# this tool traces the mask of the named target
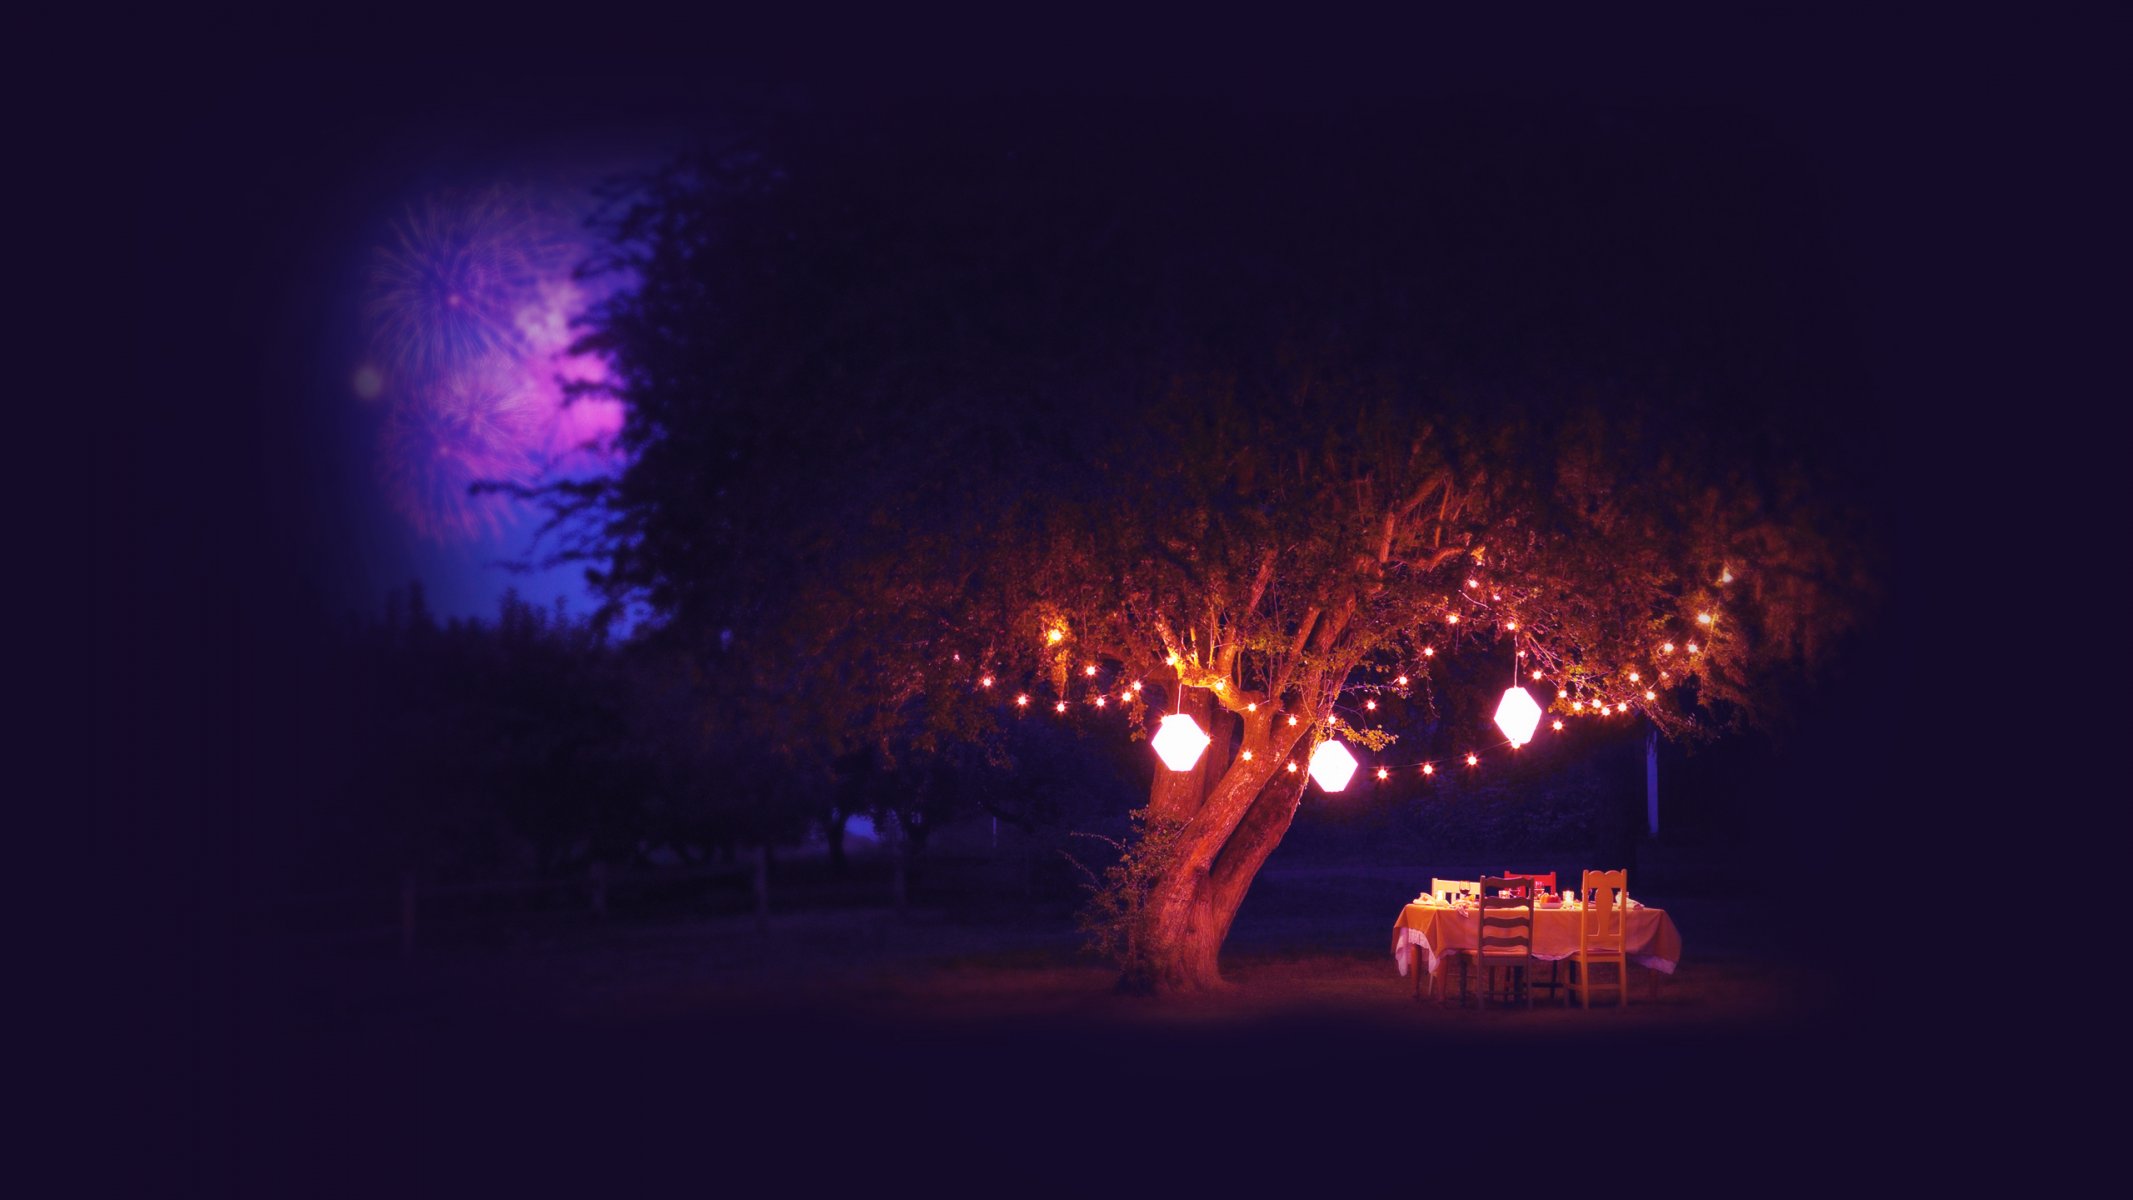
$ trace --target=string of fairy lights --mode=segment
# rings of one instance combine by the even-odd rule
[[[1561,675],[1561,659],[1547,653],[1532,629],[1521,638],[1518,620],[1506,616],[1497,623],[1513,637],[1512,681],[1494,719],[1504,738],[1473,744],[1461,753],[1398,763],[1379,761],[1370,766],[1369,777],[1382,785],[1404,776],[1433,780],[1446,768],[1477,771],[1499,751],[1520,749],[1539,737],[1544,712],[1523,685],[1548,683],[1551,663]],[[1638,695],[1648,704],[1658,702],[1659,688],[1672,682],[1676,670],[1660,664],[1696,661],[1718,626],[1718,614],[1709,606],[1695,613],[1694,625],[1705,632],[1695,639],[1663,639],[1652,647],[1653,663],[1626,668],[1621,675],[1628,685],[1611,693],[1583,678],[1562,678],[1553,697],[1572,717],[1617,718],[1631,714],[1631,699]],[[1082,663],[1081,676],[1089,690],[1077,701],[1062,696],[1048,702],[1054,715],[1065,716],[1076,710],[1125,711],[1144,698],[1145,683],[1139,679],[1099,687],[1100,664]],[[1283,765],[1284,772],[1308,771],[1326,792],[1340,792],[1361,766],[1339,736],[1328,736],[1314,743],[1306,764],[1292,754]],[[1191,770],[1212,739],[1181,711],[1164,717],[1152,741],[1158,754],[1172,770]],[[1469,577],[1460,595],[1484,611],[1504,601],[1501,590],[1483,591],[1480,579]],[[1027,691],[1016,691],[1011,702],[1018,712],[1041,711],[1045,704]],[[1367,723],[1381,708],[1375,695],[1367,695],[1359,707]],[[981,692],[999,690],[999,677],[987,672],[974,681]],[[1047,646],[1058,648],[1068,635],[1056,625],[1043,635]],[[1343,724],[1338,702],[1323,718],[1329,733]],[[1566,732],[1566,720],[1560,714],[1545,723],[1550,733]],[[1404,698],[1413,680],[1404,672],[1392,682]],[[1462,619],[1447,597],[1446,625],[1458,626]],[[1164,661],[1185,676],[1180,657],[1173,652]],[[1436,657],[1437,646],[1425,644],[1419,652],[1425,661]],[[1722,570],[1717,583],[1730,584],[1736,579],[1730,568]],[[1255,751],[1247,747],[1239,751],[1240,761],[1253,762]],[[1356,723],[1351,715],[1348,727],[1358,732],[1379,732]],[[1300,723],[1297,713],[1282,713],[1289,727]],[[1220,692],[1226,685],[1219,677],[1206,685]],[[1257,712],[1258,702],[1247,702],[1246,712]]]

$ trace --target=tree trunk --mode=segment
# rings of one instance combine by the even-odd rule
[[[1254,755],[1228,761],[1229,736],[1218,737],[1192,772],[1172,772],[1158,766],[1151,792],[1152,816],[1184,823],[1173,859],[1149,892],[1138,932],[1138,953],[1119,983],[1123,990],[1158,994],[1208,990],[1223,986],[1218,964],[1219,950],[1255,875],[1291,824],[1308,778],[1299,759],[1295,773],[1285,769],[1310,725],[1277,723],[1270,708],[1243,718],[1241,747]],[[1235,716],[1206,704],[1206,693],[1191,690],[1182,710],[1228,734]],[[1213,758],[1217,745],[1225,748],[1223,760]],[[1203,704],[1195,712],[1194,692]]]
[[[1214,785],[1231,764],[1231,727],[1235,718],[1214,704],[1210,693],[1204,689],[1188,688],[1181,702],[1173,701],[1172,711],[1188,715],[1212,740],[1192,769],[1183,772],[1173,771],[1158,763],[1150,795],[1151,816],[1159,820],[1180,821],[1189,819],[1202,805]],[[1164,714],[1151,714],[1151,720],[1159,722]]]

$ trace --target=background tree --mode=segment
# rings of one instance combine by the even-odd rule
[[[914,763],[965,746],[996,760],[1001,718],[1120,706],[1135,724],[1184,710],[1214,737],[1193,771],[1155,770],[1145,819],[1160,861],[1137,862],[1127,983],[1160,991],[1218,984],[1217,954],[1246,889],[1295,816],[1312,746],[1332,736],[1380,749],[1393,735],[1342,706],[1378,690],[1430,699],[1440,656],[1484,653],[1574,719],[1643,720],[1682,736],[1754,718],[1768,685],[1814,661],[1867,582],[1842,483],[1851,450],[1831,422],[1841,395],[1840,336],[1800,302],[1807,285],[1732,226],[1757,221],[1796,250],[1797,218],[1734,164],[1656,160],[1621,126],[1547,127],[1522,114],[1450,114],[1421,129],[1390,122],[1333,136],[1315,119],[1187,114],[1175,125],[1111,121],[1099,112],[1022,112],[809,120],[678,161],[617,198],[605,262],[637,281],[596,313],[584,345],[606,355],[629,412],[618,475],[550,494],[615,605],[640,601],[693,654],[741,654],[783,740]]]

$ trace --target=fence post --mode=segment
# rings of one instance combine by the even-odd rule
[[[906,911],[908,904],[909,886],[908,875],[909,868],[908,833],[903,826],[901,817],[892,813],[889,820],[894,842],[893,873],[892,881],[894,909],[900,916]]]
[[[400,950],[403,958],[412,956],[415,946],[417,909],[417,885],[415,873],[409,870],[403,873],[400,892],[401,928]]]
[[[769,847],[767,843],[757,846],[753,875],[753,888],[756,910],[756,922],[759,933],[767,934],[769,913],[769,883],[768,879]]]

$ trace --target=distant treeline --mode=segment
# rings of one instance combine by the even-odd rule
[[[846,824],[861,816],[901,850],[921,855],[938,830],[995,818],[1023,840],[1089,858],[1104,851],[1075,832],[1123,833],[1126,813],[1146,800],[1149,751],[1120,718],[1054,720],[1049,712],[1006,723],[988,737],[890,757],[871,746],[841,749],[798,699],[785,708],[760,687],[688,658],[657,636],[613,638],[589,618],[504,595],[494,619],[437,619],[413,584],[391,596],[382,613],[348,623],[335,656],[345,679],[346,747],[314,785],[293,789],[285,867],[309,889],[378,884],[412,872],[427,880],[578,877],[597,861],[611,870],[733,861],[756,848],[826,839],[833,865],[841,863]],[[1298,820],[1299,846],[1342,854],[1353,837],[1396,838],[1418,854],[1478,846],[1611,844],[1630,834],[1629,794],[1640,782],[1627,755],[1604,771],[1581,755],[1507,771],[1500,763],[1486,780],[1381,785],[1360,778],[1345,797],[1319,797]]]

